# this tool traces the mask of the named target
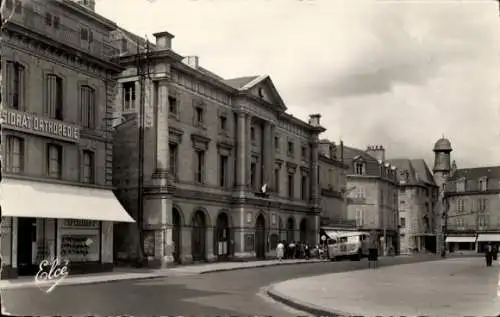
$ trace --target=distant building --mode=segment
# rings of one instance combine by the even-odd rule
[[[423,159],[392,159],[388,161],[397,168],[399,184],[399,196],[400,254],[406,254],[424,252],[436,252],[437,245],[435,227],[435,211],[438,200],[439,189],[435,182],[432,174],[429,168]]]
[[[448,220],[447,227],[447,244],[449,252],[471,251],[484,252],[484,248],[487,243],[500,244],[500,166],[457,169],[446,182],[445,192],[445,196],[447,204]]]
[[[320,202],[321,210],[321,215],[320,219],[322,227],[329,227],[348,226],[356,222],[351,221],[347,221],[346,194],[347,179],[346,175],[349,170],[349,166],[343,163],[343,142],[338,147],[335,143],[328,140],[321,140],[319,144],[318,177],[321,194]]]
[[[398,224],[399,220],[398,209],[398,186],[397,171],[395,167],[385,160],[385,149],[381,146],[368,146],[366,151],[350,147],[344,146],[343,152],[344,162],[350,168],[347,172],[347,191],[348,196],[347,215],[348,219],[355,220],[359,230],[374,231],[378,232],[381,239],[382,248],[386,251],[389,249],[399,250],[399,237]]]

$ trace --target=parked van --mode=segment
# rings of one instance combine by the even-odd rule
[[[333,261],[343,258],[349,258],[352,260],[359,260],[363,258],[368,256],[368,242],[370,237],[370,233],[360,232],[351,232],[345,231],[343,232],[337,232],[330,235],[330,240],[328,244],[328,255],[330,260]]]

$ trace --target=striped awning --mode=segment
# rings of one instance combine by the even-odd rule
[[[449,243],[475,243],[476,241],[476,237],[474,236],[447,236],[446,238],[446,242]]]

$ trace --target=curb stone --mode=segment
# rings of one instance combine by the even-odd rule
[[[204,274],[221,272],[228,271],[233,271],[249,269],[261,268],[265,267],[284,266],[284,265],[288,266],[292,265],[311,264],[323,263],[330,262],[327,260],[323,260],[325,261],[314,261],[306,262],[308,261],[300,262],[280,262],[269,264],[258,265],[254,266],[240,267],[226,268],[210,270],[202,271],[198,273],[193,273],[196,274]]]
[[[354,316],[354,315],[338,311],[330,311],[318,306],[300,301],[294,298],[294,299],[288,296],[282,294],[275,290],[274,289],[274,285],[271,285],[267,290],[267,294],[276,301],[298,310],[311,314],[315,316],[341,317]]]

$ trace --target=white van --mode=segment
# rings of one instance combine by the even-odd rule
[[[368,256],[368,242],[370,237],[370,233],[360,232],[351,232],[345,231],[343,232],[337,232],[329,234],[331,239],[328,243],[328,256],[331,261],[334,261],[341,258],[349,258],[353,260],[359,260],[363,258]]]

